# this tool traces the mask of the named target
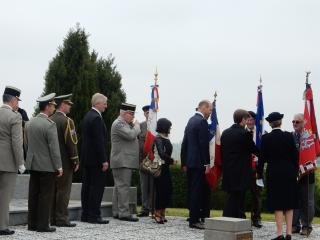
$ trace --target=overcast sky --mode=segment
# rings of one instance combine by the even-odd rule
[[[305,87],[305,69],[310,68],[312,72],[310,78],[313,88],[317,118],[319,123],[320,57],[320,0],[219,0],[192,0],[124,0],[102,1],[59,0],[49,1],[39,0],[19,1],[1,1],[0,16],[0,92],[7,84],[22,88],[22,107],[32,114],[36,99],[42,92],[44,85],[44,76],[50,60],[56,55],[58,46],[62,44],[67,32],[78,23],[90,34],[89,41],[91,50],[96,50],[100,56],[106,57],[112,53],[119,71],[123,77],[122,82],[129,103],[137,104],[139,111],[137,115],[139,120],[143,120],[141,107],[150,102],[150,86],[153,82],[153,74],[157,66],[159,74],[160,111],[158,117],[166,117],[173,122],[171,138],[173,142],[181,141],[186,123],[200,100],[205,99],[212,100],[214,92],[218,91],[217,110],[221,128],[225,129],[231,125],[233,112],[237,107],[256,111],[256,90],[261,73],[263,81],[263,95],[266,115],[272,111],[279,111],[285,114],[283,129],[290,130],[293,113],[303,112],[302,94]]]

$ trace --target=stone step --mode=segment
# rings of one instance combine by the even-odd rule
[[[13,199],[10,204],[10,225],[22,225],[27,224],[28,210],[28,201],[25,199]],[[80,221],[82,209],[81,208],[81,201],[75,200],[70,200],[68,209],[69,211],[69,219],[72,221]],[[102,201],[100,211],[101,209],[101,216],[104,217],[112,217],[112,203],[110,202],[103,202]],[[136,205],[134,204],[130,204],[130,210],[133,215],[136,211]]]
[[[30,176],[27,174],[23,175],[18,175],[16,186],[14,194],[13,199],[10,204],[10,225],[19,225],[27,223],[28,209],[28,196],[29,180]],[[75,220],[79,221],[81,216],[81,191],[82,183],[73,183],[70,196],[69,208],[69,216],[70,220],[75,221]],[[101,213],[102,217],[112,217],[112,205],[113,187],[105,187],[101,207]],[[137,191],[135,187],[131,187],[129,195],[130,209],[131,213],[135,213],[137,204]]]

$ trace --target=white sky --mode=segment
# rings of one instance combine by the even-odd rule
[[[231,125],[233,112],[237,107],[255,111],[256,97],[256,88],[259,83],[259,76],[262,75],[265,112],[279,111],[285,114],[284,129],[291,130],[292,115],[303,110],[302,94],[305,86],[305,70],[308,66],[312,70],[311,79],[314,92],[316,113],[319,121],[320,57],[320,0],[314,0],[207,0],[129,0],[97,1],[63,0],[47,1],[41,0],[19,1],[0,1],[0,92],[7,84],[22,88],[22,107],[32,114],[36,98],[41,94],[44,84],[44,77],[49,62],[55,55],[69,29],[79,22],[90,34],[89,42],[91,50],[95,49],[100,56],[107,57],[111,52],[116,59],[116,63],[123,78],[122,82],[129,103],[137,104],[139,109],[150,102],[150,86],[153,82],[154,69],[158,66],[159,76],[160,109],[159,117],[168,117],[173,123],[172,142],[181,141],[185,125],[200,99],[213,99],[214,90],[218,92],[217,110],[221,128],[225,129]],[[142,120],[142,110],[136,115]]]

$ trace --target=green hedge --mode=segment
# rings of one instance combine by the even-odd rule
[[[170,168],[173,183],[172,208],[187,208],[186,200],[187,192],[186,174],[181,170],[179,165],[173,166]],[[211,209],[219,210],[223,209],[224,204],[226,196],[225,192],[221,191],[221,181],[216,190],[211,193]],[[139,173],[138,171],[134,171],[132,185],[137,187],[138,197],[138,204],[141,205],[141,195]],[[315,202],[316,216],[320,216],[320,186],[316,184]],[[250,211],[251,207],[251,195],[248,191],[246,198],[246,211]],[[262,201],[263,211],[267,212],[266,205],[266,193],[265,188],[262,193]],[[316,170],[316,177],[318,183],[320,180],[320,172]]]

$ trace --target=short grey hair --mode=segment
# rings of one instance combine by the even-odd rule
[[[13,96],[8,94],[3,94],[3,103],[7,103],[11,102],[12,99],[16,97]]]
[[[277,120],[269,123],[270,127],[272,128],[276,128],[281,126],[282,122],[281,118],[280,120]]]
[[[91,105],[94,106],[99,103],[106,103],[108,99],[106,96],[100,93],[96,93],[92,96],[91,101]]]

